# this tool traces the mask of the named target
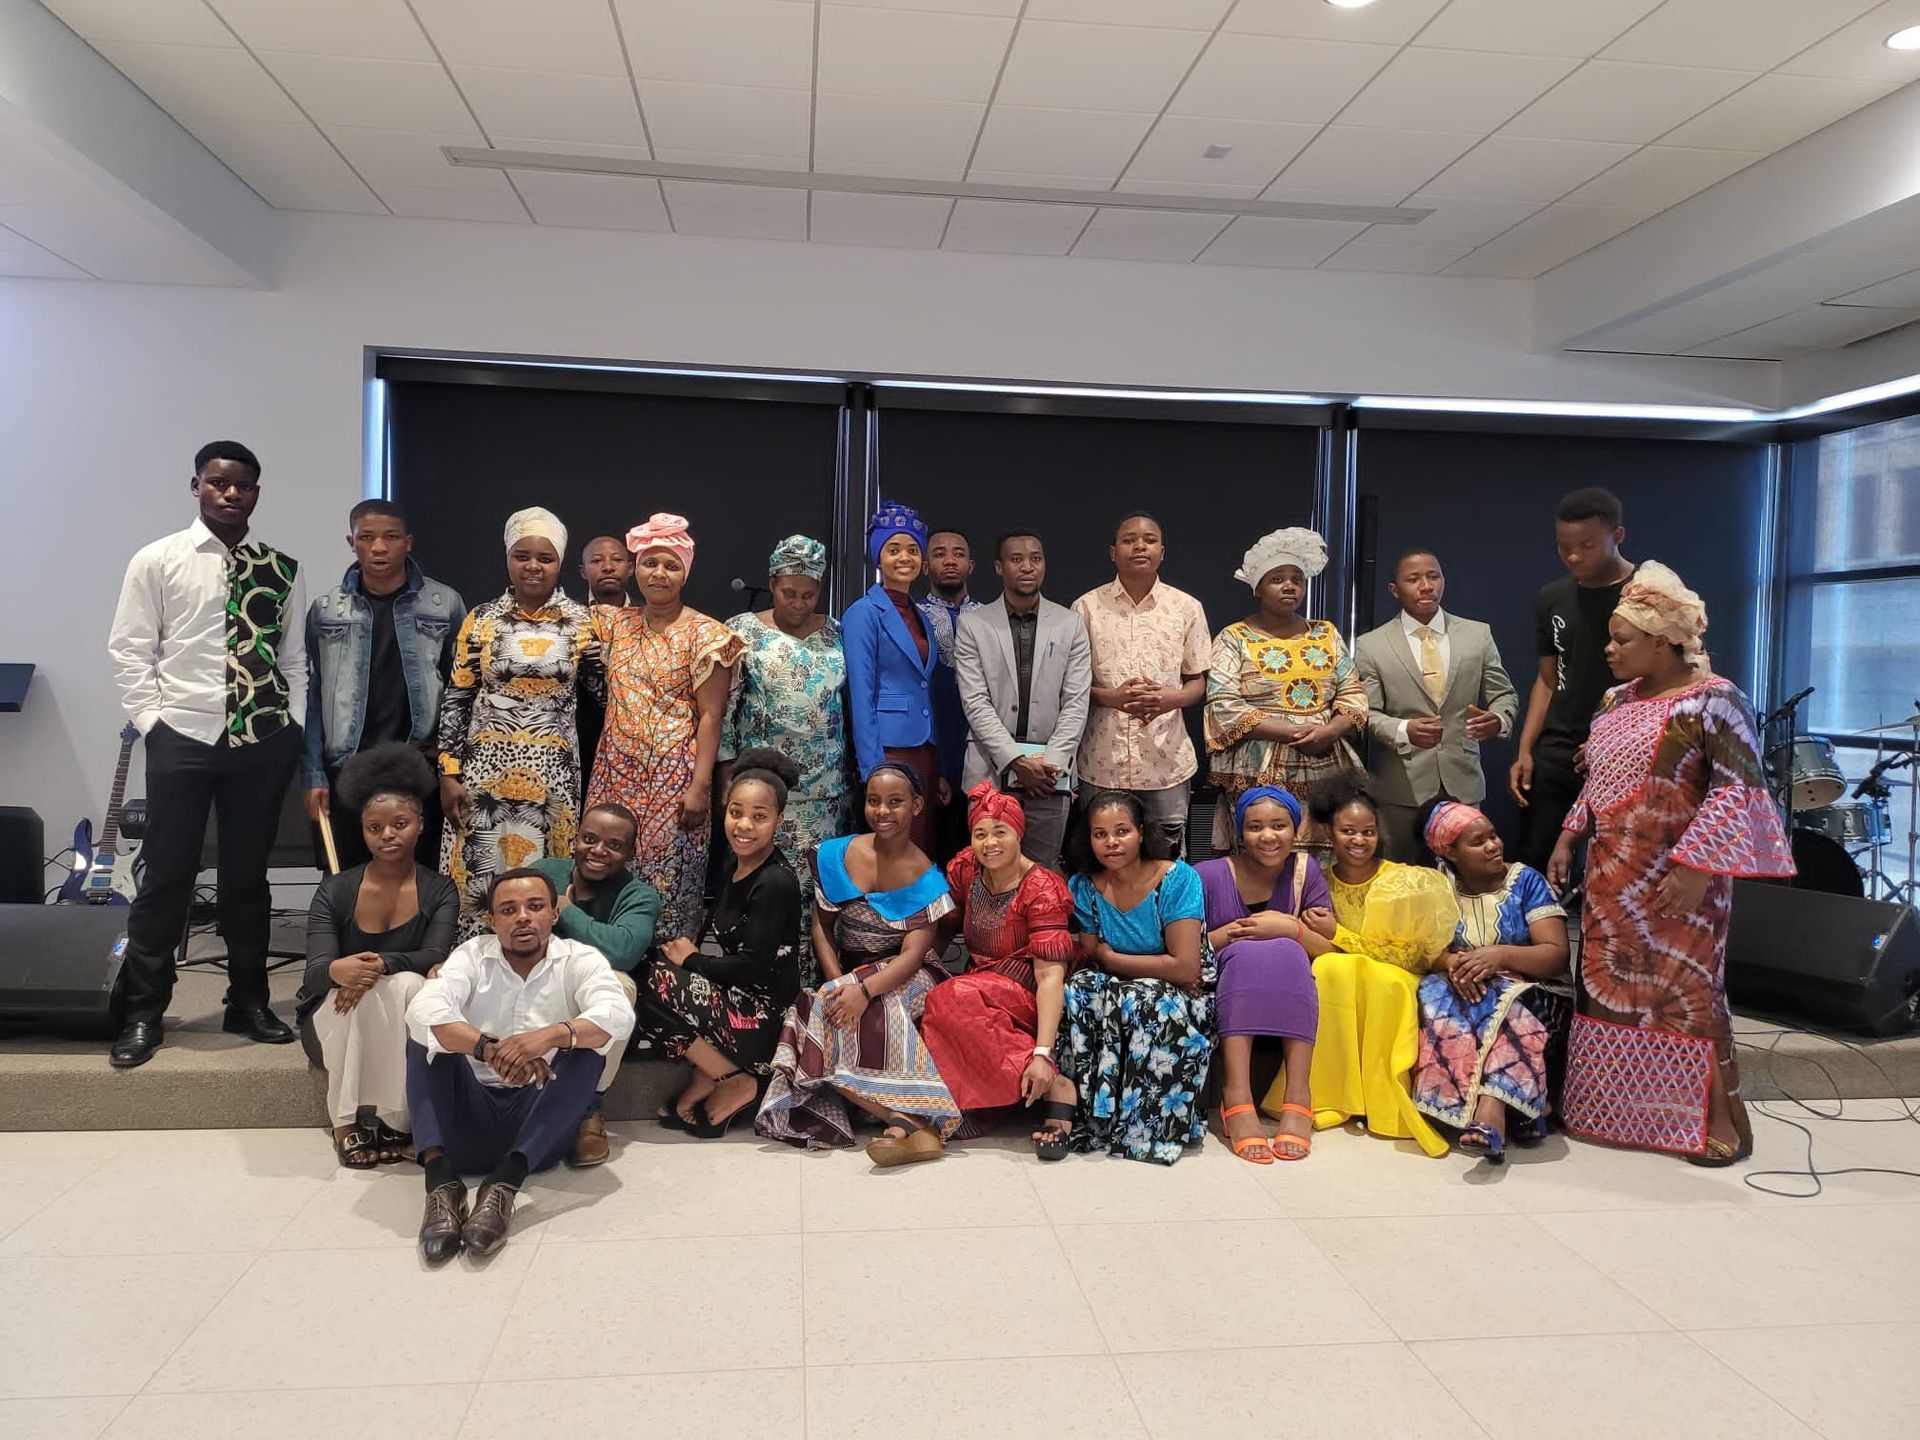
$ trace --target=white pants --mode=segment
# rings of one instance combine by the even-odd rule
[[[611,1050],[604,1060],[602,1074],[596,1088],[597,1094],[603,1094],[611,1087],[620,1067],[624,1045]],[[616,977],[621,983],[630,1005],[635,1004],[637,999],[637,983],[630,973],[616,971]]]
[[[354,1124],[361,1106],[372,1106],[380,1120],[401,1134],[411,1132],[407,1102],[405,1048],[408,1034],[405,1021],[408,1004],[424,983],[423,975],[404,971],[380,977],[347,1015],[335,1010],[336,991],[330,990],[310,1016],[327,1076],[327,1106],[330,1123],[336,1127]]]

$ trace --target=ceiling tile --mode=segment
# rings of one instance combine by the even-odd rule
[[[1428,182],[1424,189],[1433,194],[1482,199],[1551,202],[1575,189],[1636,151],[1632,144],[1526,138],[1496,134]]]
[[[1765,302],[1773,307],[1767,316],[1757,316],[1748,323],[1823,302],[1840,293],[1855,290],[1894,275],[1913,262],[1912,251],[1903,252],[1897,259],[1878,254],[1854,252],[1831,242],[1749,271],[1709,292],[1724,301]],[[1730,325],[1718,333],[1728,333],[1737,327]]]
[[[990,96],[1013,33],[1013,21],[995,17],[894,11],[827,4],[821,11],[817,76],[820,90],[837,93],[984,101]]]
[[[1644,218],[1665,209],[1714,184],[1764,157],[1756,153],[1649,145],[1566,197],[1575,205],[1629,208]]]
[[[90,279],[89,274],[42,247],[9,230],[0,227],[0,276],[17,278],[66,279]]]
[[[537,224],[552,226],[666,232],[672,229],[657,181],[648,178],[516,170],[508,173]]]
[[[484,168],[453,165],[442,153],[442,146],[483,147],[486,141],[475,131],[435,133],[348,126],[326,126],[327,136],[360,176],[378,189],[387,183],[441,189],[490,189],[491,177],[499,173]]]
[[[434,61],[435,55],[404,0],[327,0],[323,3],[290,3],[286,0],[209,0],[237,34],[251,49],[378,59]]]
[[[1377,243],[1366,235],[1344,246],[1317,267],[1332,270],[1355,270],[1385,273],[1437,274],[1469,254],[1470,247],[1432,248]]]
[[[1728,356],[1739,358],[1780,358],[1799,351],[1835,348],[1901,326],[1920,316],[1920,310],[1821,305],[1806,307],[1748,329],[1695,346],[1686,353]]]
[[[201,0],[42,0],[73,31],[91,42],[106,40],[145,43],[178,44],[237,47],[238,42]]]
[[[809,238],[815,242],[925,249],[937,248],[954,202],[934,197],[816,191],[812,193]]]
[[[214,117],[188,117],[181,122],[225,164],[269,204],[278,208],[385,214],[385,209],[326,138],[304,118],[290,123],[233,120]]]
[[[406,217],[527,223],[529,215],[502,172],[477,172],[491,183],[479,187],[454,189],[390,183],[377,184],[376,191],[394,213]]]
[[[1029,20],[1021,25],[1006,63],[997,97],[999,103],[1050,107],[1159,113],[1206,40],[1202,32]]]
[[[804,167],[808,154],[811,101],[806,91],[688,84],[649,80],[640,86],[650,136],[664,160],[667,151],[761,155]]]
[[[573,74],[627,76],[626,64],[610,6],[603,0],[497,0],[410,0],[443,59],[450,65],[469,65]]]
[[[1197,259],[1197,263],[1259,265],[1291,268],[1313,268],[1366,228],[1356,223],[1313,220],[1280,219],[1243,216],[1235,219]]]
[[[1039,255],[1066,255],[1094,213],[1092,207],[967,199],[956,201],[943,244],[944,249]]]
[[[1920,268],[1834,298],[1843,303],[1851,305],[1867,305],[1891,308],[1920,308]]]
[[[806,239],[806,191],[694,181],[666,180],[661,182],[675,231],[683,234],[793,240]]]
[[[1678,146],[1769,153],[1791,144],[1891,92],[1896,86],[1890,83],[1772,73],[1761,77],[1662,138],[1664,143]]]
[[[1507,124],[1502,133],[1539,138],[1647,143],[1656,139],[1755,78],[1748,72],[1595,60],[1583,66]]]
[[[1529,0],[1526,4],[1508,0],[1455,0],[1419,34],[1420,45],[1452,49],[1585,57],[1593,55],[1658,6],[1662,0]]]
[[[1846,78],[1904,84],[1920,78],[1920,51],[1893,51],[1883,43],[1890,34],[1920,23],[1920,0],[1889,0],[1785,63],[1780,69],[1790,74]]]
[[[1875,0],[1669,0],[1602,52],[1607,58],[1768,71],[1868,10]]]
[[[1396,53],[1392,46],[1243,35],[1220,35],[1213,40],[1176,95],[1170,109],[1177,114],[1278,121],[1325,122],[1335,115]]]
[[[814,21],[813,6],[773,0],[613,0],[623,28],[634,75],[643,80],[653,78],[703,83],[807,89],[812,85]]]
[[[1153,115],[1079,110],[1044,109],[998,104],[990,110],[974,156],[974,166],[991,170],[1117,178],[1153,122]]]
[[[1489,241],[1542,209],[1537,202],[1464,198],[1421,192],[1404,202],[1410,208],[1429,209],[1434,212],[1410,227],[1386,227],[1368,237],[1378,242],[1434,247],[1479,245]]]
[[[1248,186],[1247,195],[1254,195],[1271,182],[1318,132],[1315,125],[1268,123],[1243,120],[1198,119],[1171,115],[1160,119],[1126,173],[1128,178],[1152,185],[1193,183]],[[1204,150],[1210,145],[1229,145],[1231,153],[1219,159],[1205,159]]]
[[[1341,10],[1318,0],[1240,0],[1223,28],[1230,32],[1395,44],[1408,42],[1441,9],[1447,0],[1398,0],[1357,10]]]
[[[1472,147],[1481,137],[1476,134],[1380,129],[1334,124],[1325,128],[1282,174],[1278,183],[1291,188],[1347,189],[1396,193],[1393,202],[1418,188]]]
[[[977,103],[821,94],[815,109],[814,169],[825,172],[961,180],[986,107]]]
[[[1201,30],[1212,30],[1231,7],[1233,0],[1028,0],[1025,16],[1027,20],[1056,20]]]
[[[405,129],[453,131],[470,127],[474,120],[441,64],[264,52],[259,57],[317,123]]]
[[[1633,227],[1642,217],[1633,211],[1563,203],[1549,206],[1480,247],[1444,273],[1531,279]]]
[[[602,144],[641,146],[646,141],[630,80],[623,78],[455,65],[453,73],[460,90],[488,133],[510,133],[587,146]]]
[[[173,114],[198,113],[237,119],[290,122],[304,118],[277,82],[245,50],[192,46],[102,42],[94,48],[166,111]]]
[[[1750,327],[1780,314],[1780,305],[1771,302],[1729,300],[1712,291],[1662,308],[1623,325],[1607,329],[1582,343],[1588,348],[1600,350],[1625,350],[1640,353],[1676,354],[1712,338]]]
[[[1070,253],[1080,257],[1177,262],[1190,262],[1224,229],[1231,216],[1189,212],[1162,212],[1104,208],[1098,212]]]
[[[1406,49],[1388,64],[1339,117],[1343,123],[1388,128],[1482,133],[1495,129],[1569,73],[1578,62],[1567,58],[1416,49]]]

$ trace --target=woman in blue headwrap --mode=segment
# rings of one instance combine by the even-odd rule
[[[931,802],[913,820],[912,840],[924,852],[930,852],[934,809],[950,803],[951,787],[941,772],[940,715],[932,690],[939,654],[908,591],[921,572],[929,532],[915,510],[896,502],[886,502],[867,525],[868,556],[880,578],[849,607],[842,618],[842,640],[847,672],[847,715],[859,777],[863,783],[880,764],[890,761],[911,769],[921,782],[921,791]]]
[[[1311,960],[1334,947],[1303,918],[1307,911],[1331,909],[1330,889],[1316,860],[1295,848],[1303,815],[1299,801],[1285,789],[1260,784],[1241,792],[1233,807],[1234,850],[1195,867],[1202,884],[1208,940],[1217,962],[1216,1010],[1222,1062],[1221,1127],[1236,1156],[1257,1164],[1305,1159],[1311,1150],[1313,1123],[1309,1084],[1319,1011]],[[1250,1075],[1253,1040],[1258,1036],[1280,1037],[1283,1049],[1279,1131],[1269,1140],[1255,1110]]]

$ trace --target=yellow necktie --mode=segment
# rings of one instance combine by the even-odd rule
[[[1442,667],[1438,636],[1429,626],[1416,627],[1416,634],[1420,642],[1420,658],[1423,683],[1436,707],[1442,703],[1445,691],[1445,678]]]

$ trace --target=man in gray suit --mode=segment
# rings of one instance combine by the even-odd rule
[[[954,670],[970,736],[961,779],[966,790],[987,779],[1021,799],[1028,817],[1022,849],[1036,863],[1057,869],[1067,824],[1073,785],[1072,767],[1089,711],[1092,671],[1089,637],[1078,615],[1040,596],[1047,569],[1041,537],[1027,530],[1003,534],[997,545],[995,568],[1004,585],[1000,599],[961,614],[956,632]]]
[[[1446,582],[1436,555],[1417,549],[1400,556],[1388,591],[1402,608],[1394,618],[1357,640],[1354,657],[1369,699],[1370,765],[1378,802],[1384,854],[1397,861],[1416,864],[1430,859],[1422,832],[1424,817],[1441,798],[1479,804],[1487,790],[1478,745],[1511,732],[1517,713],[1517,695],[1487,625],[1447,614],[1441,607]]]

